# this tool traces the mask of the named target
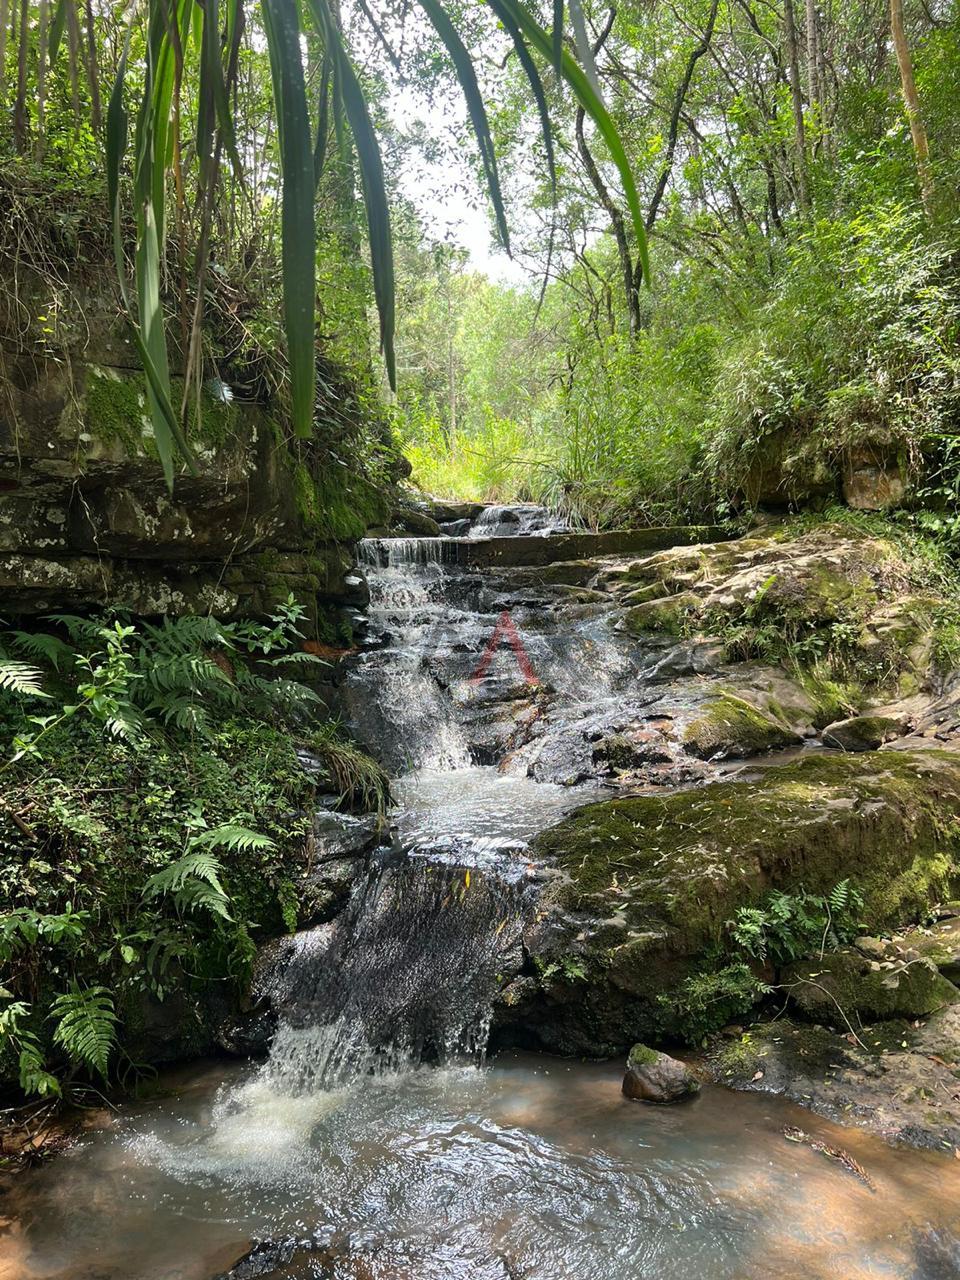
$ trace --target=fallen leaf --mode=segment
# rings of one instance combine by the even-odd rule
[[[762,1070],[758,1070],[751,1079],[754,1081],[758,1081],[764,1077],[764,1073]]]

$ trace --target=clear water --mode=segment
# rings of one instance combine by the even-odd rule
[[[521,956],[520,924],[536,886],[525,852],[530,838],[595,792],[533,780],[537,756],[521,751],[500,770],[471,763],[469,713],[486,694],[469,677],[503,602],[484,600],[485,586],[446,572],[436,546],[412,539],[366,549],[379,644],[352,674],[354,728],[368,715],[371,741],[397,740],[397,842],[412,855],[373,865],[337,921],[285,940],[267,977],[282,1018],[269,1060],[259,1067],[214,1063],[168,1074],[149,1100],[127,1105],[67,1153],[14,1182],[0,1206],[0,1280],[214,1280],[260,1240],[301,1242],[270,1274],[276,1280],[580,1280],[946,1280],[960,1278],[960,1162],[913,1151],[896,1151],[858,1130],[839,1130],[779,1100],[709,1087],[691,1104],[658,1110],[622,1099],[619,1064],[586,1064],[507,1052],[485,1067],[449,1065],[461,1052],[482,1059],[494,988],[511,952]],[[590,617],[561,633],[542,632],[533,606],[516,617],[537,672],[560,693],[575,737],[580,719],[607,701],[616,715],[636,662],[602,619]],[[781,1136],[789,1123],[852,1153],[875,1181],[871,1191],[838,1164]],[[447,1065],[415,1068],[422,1057]]]
[[[398,807],[395,822],[399,842],[415,854],[429,855],[433,860],[498,870],[507,877],[521,872],[526,864],[520,856],[533,836],[558,822],[570,810],[597,798],[598,791],[590,786],[572,787],[537,783],[525,776],[503,773],[490,766],[469,766],[458,770],[422,769],[400,778],[393,786]]]
[[[273,1275],[345,1280],[691,1280],[864,1280],[883,1276],[933,1280],[958,1274],[950,1268],[951,1233],[960,1231],[960,1168],[942,1157],[892,1149],[856,1130],[839,1130],[777,1100],[709,1088],[689,1106],[659,1109],[623,1100],[616,1065],[572,1063],[524,1054],[504,1054],[488,1069],[422,1070],[358,1083],[345,1090],[296,1095],[275,1088],[264,1074],[217,1064],[168,1078],[171,1095],[126,1108],[111,1126],[19,1183],[7,1199],[6,1212],[23,1214],[0,1239],[0,1279],[15,1280],[212,1280],[258,1239],[320,1238],[326,1247],[301,1254]],[[877,1184],[873,1192],[832,1161],[782,1138],[784,1124],[796,1124],[856,1155]]]

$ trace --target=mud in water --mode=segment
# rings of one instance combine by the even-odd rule
[[[124,1108],[110,1128],[88,1136],[74,1149],[21,1179],[6,1197],[7,1228],[0,1242],[0,1279],[9,1280],[207,1280],[227,1270],[256,1240],[290,1241],[270,1275],[348,1280],[689,1280],[865,1280],[880,1277],[940,1280],[960,1273],[960,1161],[886,1146],[858,1130],[840,1130],[779,1101],[709,1087],[690,1105],[659,1109],[623,1100],[617,1064],[580,1064],[511,1052],[487,1068],[424,1069],[356,1083],[339,1091],[292,1095],[277,1090],[263,1072],[214,1064],[168,1076],[156,1098]],[[791,1123],[848,1152],[866,1168],[875,1191],[820,1153],[785,1141],[780,1130]]]

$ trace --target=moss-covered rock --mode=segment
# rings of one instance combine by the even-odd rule
[[[909,729],[909,721],[903,716],[874,714],[857,716],[834,722],[826,727],[823,733],[823,744],[850,752],[872,751],[902,736]]]
[[[700,1087],[699,1081],[686,1064],[664,1053],[653,1050],[642,1044],[635,1044],[630,1052],[622,1085],[622,1093],[628,1098],[649,1103],[663,1104],[676,1102],[696,1094]]]
[[[525,1003],[527,1023],[543,1043],[577,1052],[607,1052],[655,1035],[690,1033],[680,995],[684,983],[735,952],[727,924],[741,906],[759,903],[772,890],[826,894],[842,879],[850,879],[864,897],[864,926],[878,930],[922,915],[930,902],[948,896],[960,840],[960,757],[945,752],[891,753],[809,757],[766,771],[753,783],[716,783],[684,794],[630,796],[588,806],[535,840],[532,853],[558,872],[545,888],[541,915],[527,935],[527,950],[547,966],[557,954],[576,955],[584,975],[574,987],[554,984],[546,1001]]]
[[[651,599],[630,608],[623,616],[623,626],[630,633],[636,635],[652,632],[663,632],[676,635],[682,630],[686,617],[699,606],[699,599],[693,592],[685,591],[674,595]]]
[[[796,744],[802,741],[802,737],[785,722],[732,693],[723,691],[709,700],[702,715],[688,725],[683,735],[685,750],[702,759],[731,757],[741,758]]]
[[[914,1018],[928,1015],[960,999],[960,992],[930,961],[920,958],[900,962],[871,960],[853,949],[844,948],[812,961],[799,962],[787,967],[782,974],[782,984],[796,1007],[807,1017],[831,1024],[848,1024],[858,1018],[866,1021],[895,1018]]]

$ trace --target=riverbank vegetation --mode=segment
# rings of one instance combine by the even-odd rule
[[[562,116],[565,144],[559,216],[551,215],[543,188],[523,242],[524,259],[547,271],[544,290],[496,284],[448,256],[432,271],[427,260],[399,332],[419,371],[400,386],[404,426],[415,477],[426,487],[477,498],[563,502],[589,522],[667,521],[726,511],[755,499],[750,473],[766,458],[793,473],[779,496],[783,505],[838,495],[844,460],[860,450],[898,459],[906,482],[903,502],[921,523],[952,534],[957,488],[958,303],[956,90],[960,67],[957,6],[907,6],[908,39],[929,150],[921,183],[885,6],[784,7],[685,2],[642,11],[603,6],[592,13],[601,81],[641,176],[652,257],[650,288],[640,284],[620,203],[571,106]],[[506,70],[500,131],[511,157],[526,146],[516,68]],[[428,352],[425,333],[444,335]]]
[[[389,797],[384,773],[315,713],[320,701],[308,682],[324,665],[299,647],[301,611],[292,600],[267,624],[234,624],[192,616],[156,624],[59,615],[37,630],[0,632],[0,715],[9,753],[0,762],[0,879],[5,907],[0,919],[0,955],[4,1002],[0,1015],[0,1079],[18,1082],[24,1093],[52,1097],[116,1079],[134,1080],[152,1063],[202,1051],[209,1045],[211,1012],[227,1009],[247,982],[258,941],[294,928],[310,905],[301,878],[311,859],[311,815],[321,791],[346,807],[382,810]]]

